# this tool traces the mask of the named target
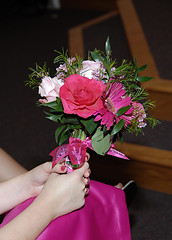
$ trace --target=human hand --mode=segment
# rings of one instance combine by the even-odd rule
[[[48,178],[51,173],[62,174],[66,173],[67,172],[67,168],[64,164],[65,159],[62,159],[61,161],[52,168],[52,164],[51,162],[47,162],[38,166],[30,171],[26,173],[26,186],[28,186],[27,188],[28,198],[31,197],[38,196]],[[89,182],[90,169],[87,169],[84,173],[84,183],[86,184],[90,183]],[[90,156],[87,152],[86,155],[85,161],[88,161],[90,157]]]
[[[37,198],[36,200],[38,201],[42,201],[47,204],[47,208],[46,210],[50,215],[52,219],[50,220],[52,220],[57,217],[64,215],[82,207],[83,206],[85,202],[85,198],[87,183],[84,176],[85,174],[88,178],[90,173],[88,161],[87,163],[86,161],[83,166],[80,168],[70,173],[60,175],[55,173],[51,173],[41,192]]]

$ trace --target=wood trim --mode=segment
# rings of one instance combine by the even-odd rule
[[[148,91],[149,93],[149,99],[154,100],[155,100],[156,108],[152,109],[149,109],[149,112],[150,116],[153,116],[160,120],[171,121],[172,123],[172,97],[171,93],[165,92]]]
[[[152,164],[161,166],[166,167],[171,167],[172,169],[172,151],[164,150],[141,145],[134,144],[128,143],[124,143],[121,145],[118,141],[117,144],[117,149],[122,152],[131,159],[135,160],[136,161]]]
[[[149,90],[155,91],[159,91],[168,92],[172,93],[172,81],[160,79],[159,73],[157,68],[146,38],[143,30],[138,16],[132,0],[117,0],[117,4],[123,24],[125,31],[127,40],[129,44],[130,50],[133,56],[135,56],[138,62],[139,66],[141,66],[145,64],[148,64],[148,68],[145,70],[143,74],[147,76],[152,76],[155,78],[149,82],[147,82],[143,83],[143,86]]]
[[[68,35],[69,43],[69,55],[71,56],[75,56],[75,54],[79,55],[82,58],[84,58],[84,48],[83,33],[83,29],[91,26],[98,23],[110,18],[118,14],[118,11],[113,11],[111,12],[110,12],[94,19],[81,24],[73,28],[69,29]]]
[[[84,58],[84,47],[83,38],[82,29],[79,27],[74,27],[76,28],[69,29],[68,35],[69,43],[69,54],[71,57],[76,55],[76,54],[82,58]]]
[[[101,22],[106,20],[112,17],[117,15],[118,14],[120,13],[116,10],[111,12],[110,12],[101,16],[86,22],[79,25],[76,27],[82,28],[80,29],[86,28]]]
[[[159,78],[155,78],[157,79],[151,80],[151,81],[146,83],[146,85],[142,85],[147,88],[145,89],[152,91],[166,93],[170,93],[171,95],[172,91],[172,80],[170,80]]]

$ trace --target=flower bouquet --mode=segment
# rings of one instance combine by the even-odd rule
[[[69,58],[67,51],[62,50],[62,52],[56,51],[58,55],[54,60],[54,63],[59,65],[57,66],[55,76],[51,77],[46,65],[46,62],[42,68],[36,64],[36,69],[30,68],[31,72],[27,84],[33,88],[38,87],[41,98],[37,103],[42,106],[48,107],[49,111],[45,113],[50,120],[57,122],[57,128],[55,132],[55,137],[56,141],[59,146],[49,154],[53,156],[53,167],[62,157],[66,159],[65,164],[72,170],[83,164],[87,147],[93,150],[98,154],[103,155],[107,154],[126,159],[126,156],[115,149],[115,144],[117,140],[123,143],[123,133],[126,132],[138,134],[143,131],[147,124],[153,127],[159,122],[157,120],[148,116],[148,107],[154,108],[154,102],[147,100],[148,94],[140,83],[151,80],[151,77],[147,77],[139,76],[138,73],[146,69],[147,65],[139,67],[135,58],[134,63],[123,60],[120,66],[117,61],[112,59],[112,51],[108,37],[105,46],[105,52],[96,49],[92,52],[88,52],[88,60],[84,60],[78,56]]]

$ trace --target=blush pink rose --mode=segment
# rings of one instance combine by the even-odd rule
[[[92,79],[93,77],[93,73],[97,70],[101,68],[102,68],[102,64],[101,62],[97,62],[88,60],[86,60],[82,62],[82,68],[80,72],[80,75],[83,76],[88,77],[86,78]]]
[[[60,92],[59,92],[62,103],[64,108],[64,112],[68,114],[76,114],[80,116],[80,117],[87,118],[93,114],[96,110],[101,108],[103,105],[101,98],[103,92],[105,91],[106,87],[104,83],[99,81],[97,81],[94,79],[89,79],[85,77],[81,76],[77,74],[73,74],[65,79],[65,81],[64,85],[60,88]]]
[[[56,77],[53,78],[45,76],[42,80],[42,81],[39,87],[39,93],[41,96],[42,97],[46,97],[43,99],[38,100],[43,103],[51,102],[56,100],[56,97],[59,97],[59,93],[60,87],[64,84],[61,80]]]

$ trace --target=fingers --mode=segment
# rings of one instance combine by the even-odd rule
[[[53,167],[52,172],[52,173],[56,173],[61,174],[62,173],[66,173],[68,169],[67,166],[61,164],[57,164]]]
[[[39,168],[42,172],[42,170],[47,173],[50,174],[52,170],[52,166],[51,162],[46,162],[42,164],[35,168]]]
[[[85,186],[89,186],[90,182],[90,178],[89,177],[87,178],[84,177],[83,179]]]
[[[84,174],[87,170],[88,172],[89,166],[88,162],[85,162],[81,168],[75,170],[75,172],[77,172],[82,176],[84,176]]]
[[[63,164],[62,163],[66,160],[62,159],[62,162],[56,164],[53,168],[52,170],[52,162],[46,162],[37,167],[38,168],[42,171],[48,174],[55,173],[63,173],[67,172],[67,167]]]
[[[89,194],[89,190],[90,178],[83,178],[83,181],[85,185],[84,192],[84,197],[85,197]]]
[[[86,197],[89,193],[89,188],[85,188],[84,192],[85,190],[85,195]]]
[[[89,169],[85,171],[84,176],[86,178],[88,178],[90,176],[91,172],[91,170]]]
[[[88,161],[90,158],[90,154],[86,152],[85,161]]]
[[[91,173],[91,169],[90,171],[88,162],[85,162],[84,166],[81,168],[83,168],[81,172],[83,174],[82,178],[85,186],[84,191],[84,197],[86,197],[89,193],[89,189],[90,179],[89,177]],[[90,156],[89,157],[89,153],[87,156],[88,156],[88,160]],[[81,170],[80,168],[79,170]]]

